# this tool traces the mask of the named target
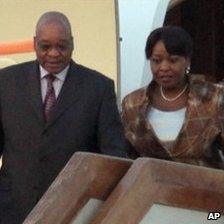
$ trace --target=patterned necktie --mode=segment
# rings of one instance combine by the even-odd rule
[[[54,75],[50,74],[48,74],[48,75],[44,77],[47,79],[47,90],[44,102],[44,111],[45,121],[48,122],[52,111],[55,105],[56,101],[56,97],[53,85],[53,81],[54,81],[56,77]]]

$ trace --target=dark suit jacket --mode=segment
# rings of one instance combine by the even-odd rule
[[[113,81],[97,72],[77,64],[72,61],[65,81],[58,97],[56,108],[48,124],[45,124],[43,117],[43,109],[40,88],[39,64],[35,61],[25,63],[13,66],[0,70],[0,113],[1,122],[0,137],[1,144],[0,151],[0,155],[3,154],[3,166],[0,172],[0,211],[6,215],[1,214],[1,223],[20,223],[34,206],[75,151],[83,151],[98,152],[118,156],[124,156],[124,142],[123,131],[116,104]]]

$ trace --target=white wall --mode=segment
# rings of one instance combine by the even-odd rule
[[[136,89],[137,89],[148,84],[151,79],[151,74],[148,62],[145,58],[144,50],[147,37],[152,30],[163,25],[164,20],[168,4],[170,0],[118,0],[119,22],[120,37],[123,39],[120,42],[120,66],[121,72],[120,77],[120,99],[118,100],[122,100],[124,96]]]

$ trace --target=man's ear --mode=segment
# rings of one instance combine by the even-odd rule
[[[71,38],[72,50],[74,50],[74,40],[72,35]]]
[[[36,52],[37,49],[37,43],[36,36],[34,36],[33,39],[33,47]]]

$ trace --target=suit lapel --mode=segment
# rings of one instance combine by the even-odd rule
[[[53,124],[56,120],[70,105],[74,104],[74,102],[80,98],[83,93],[83,87],[82,89],[83,80],[83,76],[80,71],[79,67],[72,61],[67,75],[61,90],[59,94],[55,108],[52,115],[49,120],[50,121],[46,124],[45,128],[47,128]]]
[[[40,79],[39,65],[37,61],[35,61],[30,68],[29,72],[28,70],[27,81],[27,95],[32,106],[38,118],[39,122],[41,122],[42,125],[44,125],[43,109],[43,105],[41,96]]]

